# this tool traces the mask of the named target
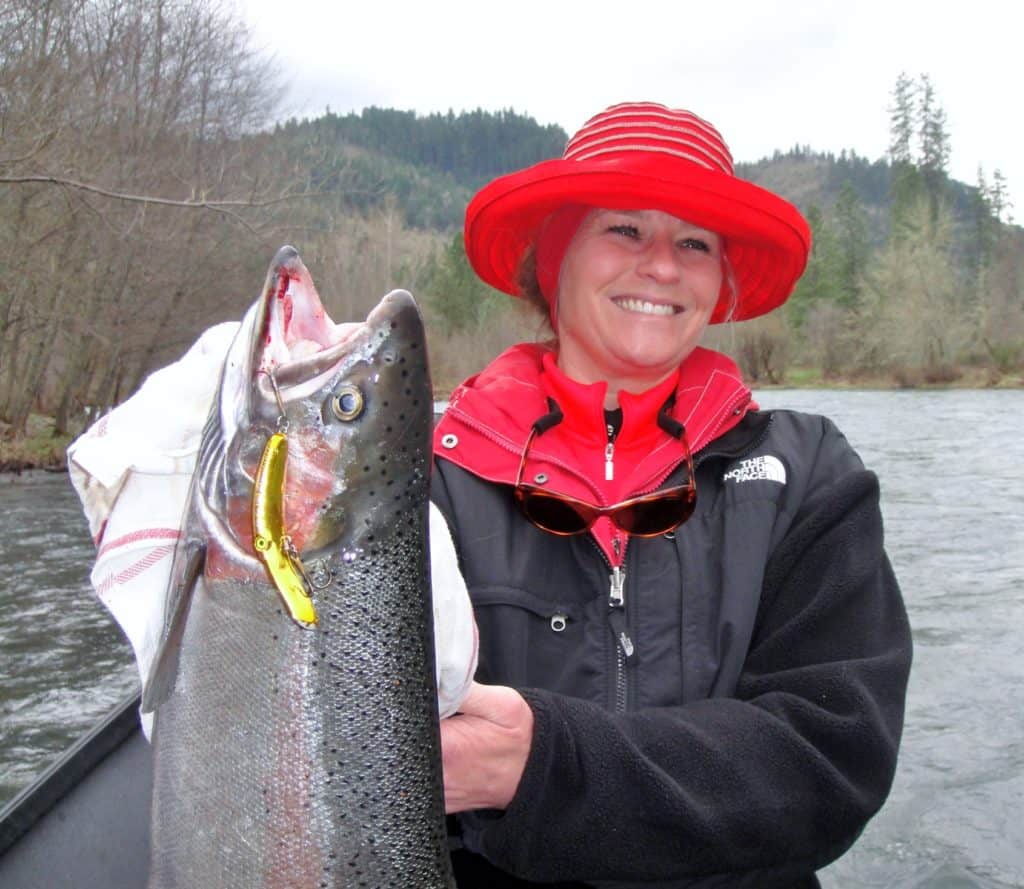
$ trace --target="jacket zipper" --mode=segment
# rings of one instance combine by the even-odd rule
[[[635,653],[635,646],[629,634],[625,595],[625,584],[626,576],[624,568],[620,566],[614,566],[609,577],[610,586],[608,604],[608,618],[615,644],[616,661],[614,680],[614,703],[616,712],[625,712],[628,704],[627,668]],[[612,543],[617,556],[620,557],[620,540],[617,536]]]
[[[613,638],[616,658],[614,682],[614,706],[616,712],[625,712],[628,702],[627,665],[635,650],[634,644],[629,634],[625,597],[625,575],[622,545],[622,539],[616,531],[612,544],[617,564],[612,569],[609,580],[608,618]],[[606,426],[607,436],[607,443],[605,447],[605,479],[609,481],[614,480],[614,444],[616,433],[615,426],[608,422]]]
[[[611,566],[609,598],[608,617],[615,643],[616,661],[614,680],[614,706],[616,712],[625,712],[628,705],[628,667],[636,652],[635,645],[629,633],[625,594],[626,575],[623,554],[624,550],[621,538],[617,536],[612,540],[616,558],[622,562],[621,566]],[[731,455],[725,452],[705,450],[694,458],[694,470],[707,459],[718,456],[741,456],[752,451],[766,439],[772,420],[770,416],[768,421],[760,435],[746,444],[738,455]],[[595,545],[603,560],[607,561],[596,541]],[[610,460],[613,452],[606,450],[606,459]],[[667,475],[659,480],[658,484],[662,483]],[[669,472],[675,469],[677,463]]]

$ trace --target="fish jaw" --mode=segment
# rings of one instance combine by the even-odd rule
[[[296,360],[324,351],[344,340],[353,330],[355,325],[334,323],[327,314],[308,270],[294,247],[284,246],[277,253],[271,263],[261,300],[261,315],[259,327],[251,344],[252,352],[251,366],[259,372],[267,373]]]

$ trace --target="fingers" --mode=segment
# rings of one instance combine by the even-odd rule
[[[519,785],[532,743],[533,713],[526,701],[513,689],[500,686],[486,686],[474,682],[458,714],[442,722],[441,731],[446,807],[449,813],[484,808],[506,809]]]

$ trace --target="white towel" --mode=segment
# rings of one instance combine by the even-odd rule
[[[152,373],[133,396],[94,424],[67,449],[70,478],[81,500],[98,552],[90,577],[96,593],[124,631],[134,651],[140,676],[144,683],[158,647],[163,625],[165,600],[175,544],[178,539],[202,431],[219,381],[220,369],[240,324],[227,322],[208,329],[178,362]],[[477,663],[477,632],[467,591],[459,569],[450,533],[442,514],[431,504],[430,513],[431,564],[439,709],[443,718],[455,712],[469,688]],[[143,729],[149,737],[152,717],[143,715]]]

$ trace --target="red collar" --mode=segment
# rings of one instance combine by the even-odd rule
[[[736,365],[725,355],[699,347],[687,357],[676,374],[644,393],[619,393],[624,423],[614,443],[614,478],[608,482],[605,477],[607,435],[604,414],[605,383],[581,384],[560,373],[551,350],[537,344],[518,344],[497,357],[486,369],[457,387],[435,432],[434,453],[489,481],[512,485],[532,423],[549,412],[551,398],[563,413],[563,420],[534,441],[526,472],[528,479],[543,471],[551,488],[596,503],[610,503],[656,488],[684,458],[683,445],[657,423],[657,416],[675,391],[675,403],[669,414],[685,426],[687,440],[694,454],[734,425],[754,403]],[[616,530],[606,518],[597,523],[592,532],[613,565],[622,563],[624,545],[616,557],[613,545]]]
[[[542,352],[539,382],[546,396],[555,402],[563,412],[564,420],[559,424],[563,434],[584,441],[591,447],[595,441],[604,441],[607,436],[604,406],[608,383],[582,384],[566,376],[557,366],[554,352]],[[678,369],[661,383],[639,395],[621,390],[619,398],[623,422],[616,440],[617,445],[637,443],[653,447],[665,437],[657,422],[657,416],[677,388],[679,373]]]

